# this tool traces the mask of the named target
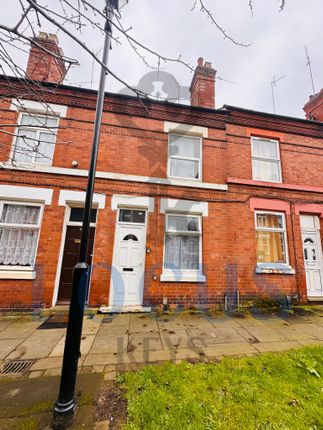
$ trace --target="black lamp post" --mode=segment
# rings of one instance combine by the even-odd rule
[[[61,376],[58,399],[54,409],[53,424],[53,428],[58,429],[62,429],[68,427],[75,419],[77,407],[77,402],[75,396],[75,390],[78,362],[80,355],[80,347],[86,294],[89,277],[89,267],[86,262],[87,258],[89,232],[94,188],[95,176],[98,152],[101,123],[104,103],[105,85],[106,77],[107,73],[105,68],[101,67],[100,81],[98,90],[94,128],[93,141],[86,194],[79,257],[79,261],[74,268],[73,273],[73,277],[72,294],[70,304]],[[106,5],[105,12],[106,16],[105,29],[105,34],[102,64],[107,66],[109,52],[111,44],[112,28],[111,23],[114,17],[115,10],[119,9],[119,0],[106,0]]]

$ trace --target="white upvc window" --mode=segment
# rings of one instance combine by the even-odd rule
[[[252,158],[252,171],[253,179],[255,180],[273,182],[282,182],[281,165],[280,154],[279,141],[263,138],[253,137],[251,138]]]
[[[198,281],[203,282],[205,278],[202,273],[202,221],[201,216],[189,214],[183,214],[167,213],[165,223],[164,255],[162,281]]]
[[[195,180],[202,180],[202,139],[198,137],[194,137],[186,135],[173,134],[169,134],[168,155],[168,177]]]
[[[17,132],[17,136],[15,137],[11,157],[14,162],[26,164],[52,164],[53,155],[55,146],[56,136],[59,118],[29,113],[21,113],[18,123]]]
[[[288,256],[286,232],[285,213],[273,212],[255,211],[256,238],[257,244],[257,264],[266,266],[273,265],[289,265]]]
[[[7,201],[9,202],[0,201],[0,270],[16,270],[20,271],[27,270],[33,270],[35,266],[36,253],[38,244],[41,221],[42,216],[43,206],[39,204],[15,202]]]

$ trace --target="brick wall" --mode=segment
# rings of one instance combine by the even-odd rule
[[[108,304],[116,217],[116,212],[111,210],[111,195],[118,194],[155,197],[155,211],[148,216],[147,247],[151,247],[151,253],[146,255],[144,301],[145,305],[160,305],[164,296],[168,298],[169,303],[186,306],[223,304],[225,294],[234,302],[238,289],[242,300],[254,300],[260,297],[267,298],[297,293],[302,300],[306,301],[306,288],[299,216],[295,214],[295,204],[304,203],[323,204],[323,192],[272,188],[241,183],[229,183],[229,191],[223,191],[111,180],[97,179],[94,191],[107,195],[106,207],[98,212],[90,301],[92,305]],[[323,181],[322,156],[323,152],[322,139],[313,135],[319,135],[319,128],[301,124],[299,133],[291,133],[292,126],[288,123],[288,132],[283,130],[286,126],[282,121],[270,130],[246,124],[225,123],[222,114],[215,113],[216,119],[210,120],[211,112],[198,111],[199,117],[194,117],[195,125],[208,126],[209,130],[208,138],[203,139],[203,181],[224,184],[227,178],[252,179],[250,136],[259,134],[280,140],[283,178],[285,184],[322,187]],[[13,185],[38,186],[54,189],[53,204],[45,207],[36,262],[36,281],[0,280],[0,307],[29,307],[37,305],[51,306],[56,278],[59,251],[61,246],[65,207],[58,205],[59,190],[85,190],[87,178],[68,175],[16,171],[0,169],[0,184]],[[174,115],[166,116],[167,108],[158,104],[150,109],[146,116],[110,111],[104,113],[98,164],[99,171],[166,178],[168,135],[163,132],[165,119],[180,121]],[[203,269],[207,279],[206,283],[174,282],[160,282],[160,275],[162,271],[165,215],[160,213],[160,199],[165,197],[198,201],[207,201],[209,205],[209,215],[203,218]],[[290,262],[297,275],[267,274],[256,275],[255,271],[256,259],[256,246],[254,216],[249,203],[251,197],[275,199],[290,203],[291,215],[286,215],[288,245]],[[76,160],[80,164],[73,170],[87,169],[93,132],[94,109],[74,106],[68,109],[67,118],[61,118],[52,166],[72,168],[72,161]],[[1,101],[0,114],[2,124],[15,124],[18,113],[10,110],[10,99]],[[7,161],[13,138],[10,134],[0,134],[1,161]],[[13,126],[4,129],[8,132],[16,132]],[[130,102],[126,101],[123,109],[129,109]],[[159,118],[152,117],[157,115],[154,108],[159,109]]]

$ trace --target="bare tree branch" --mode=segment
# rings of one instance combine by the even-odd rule
[[[209,19],[215,26],[223,35],[225,40],[226,39],[227,39],[233,43],[233,44],[244,47],[248,47],[252,45],[251,43],[244,43],[236,41],[234,38],[229,35],[223,27],[219,25],[219,24],[215,19],[213,13],[205,6],[204,1],[205,0],[196,0],[193,5],[192,9],[196,8],[197,4],[199,4],[201,12],[206,14]]]

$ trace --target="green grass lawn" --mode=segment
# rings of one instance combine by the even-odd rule
[[[196,364],[183,363],[176,365],[170,363],[160,366],[149,366],[138,372],[133,372],[122,375],[119,381],[125,389],[128,403],[128,420],[125,426],[127,430],[143,429],[162,430],[177,429],[183,430],[234,429],[245,430],[252,429],[281,430],[288,429],[297,430],[304,429],[323,430],[323,347],[308,347],[295,351],[278,354],[269,354],[240,358],[225,358],[220,363]]]

